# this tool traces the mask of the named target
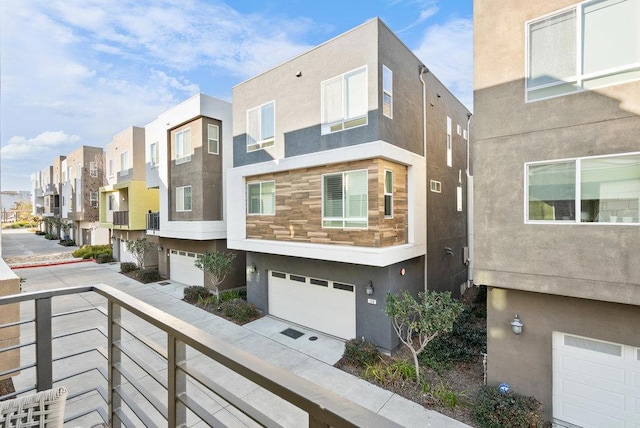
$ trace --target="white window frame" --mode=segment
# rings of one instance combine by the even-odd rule
[[[384,193],[383,202],[384,216],[386,219],[390,219],[394,217],[394,198],[393,194],[394,184],[394,172],[389,169],[384,169]],[[390,177],[390,182],[391,190],[389,193],[387,186],[387,177]],[[387,205],[387,197],[390,201],[389,203],[390,211],[388,214],[386,209]]]
[[[90,192],[90,206],[93,208],[97,208],[98,206],[98,192],[92,192],[94,191]]]
[[[219,145],[220,139],[219,126],[212,124],[208,124],[207,129],[207,145],[208,153],[218,155],[219,153]],[[212,141],[216,142],[215,143],[215,150],[212,151],[211,148]],[[212,130],[215,130],[216,135],[215,138],[212,138]]]
[[[597,3],[603,0],[588,0],[571,6],[560,9],[528,21],[525,24],[525,102],[533,102],[604,87],[626,83],[640,79],[640,62],[632,63],[622,66],[583,75],[582,69],[583,59],[583,12],[585,7]],[[531,66],[530,59],[531,55],[530,44],[531,26],[546,19],[557,16],[575,9],[576,28],[575,39],[576,46],[575,74],[571,76],[566,76],[566,80],[562,80],[530,87],[529,82]],[[590,80],[605,77],[618,76],[626,73],[630,74],[626,78],[614,79],[598,84],[584,84]],[[533,92],[548,89],[558,87],[559,92],[550,93],[546,95],[533,97]],[[559,87],[564,86],[566,91]],[[605,28],[600,30],[607,31]]]
[[[110,211],[116,211],[116,195],[112,193],[107,195],[107,210]]]
[[[158,167],[158,142],[154,142],[149,145],[150,166],[153,170],[154,169]]]
[[[608,225],[631,226],[640,226],[640,221],[636,222],[587,221],[583,221],[580,214],[582,211],[582,181],[581,177],[582,161],[596,159],[602,159],[618,157],[636,156],[640,156],[640,152],[631,152],[627,153],[620,153],[608,155],[573,158],[556,159],[545,161],[539,161],[524,163],[524,224],[531,224],[568,225]],[[549,165],[563,163],[569,163],[575,161],[575,172],[574,219],[562,220],[529,220],[529,167],[539,165]]]
[[[188,162],[190,162],[191,158],[192,145],[191,138],[191,129],[190,127],[175,132],[174,136],[175,144],[175,161],[176,165]]]
[[[118,173],[122,176],[127,175],[129,172],[129,156],[128,151],[125,151],[120,154],[120,173]]]
[[[321,82],[321,134],[324,135],[345,130],[367,125],[368,121],[368,68],[366,65],[349,71]],[[363,72],[365,75],[365,86],[364,90],[366,99],[365,100],[366,107],[364,114],[351,117],[345,117],[346,106],[348,101],[348,95],[345,90],[345,81],[350,77]],[[330,122],[325,117],[325,86],[331,82],[339,79],[341,82],[341,119]]]
[[[247,183],[247,215],[275,215],[275,211],[276,191],[275,181],[271,180],[272,181],[253,182]],[[259,212],[251,212],[251,206],[250,189],[255,186],[258,186],[260,198],[260,207]],[[273,193],[263,193],[263,185],[268,183],[273,185]],[[265,209],[269,204],[264,204],[264,198],[267,196],[271,197],[271,211],[266,211]]]
[[[451,118],[447,116],[447,124],[446,147],[446,162],[448,167],[452,167],[452,120]]]
[[[393,74],[392,70],[385,65],[383,65],[382,72],[382,107],[383,115],[389,118],[393,119]],[[389,97],[389,114],[385,113],[385,95]],[[386,85],[385,72],[388,72],[390,77],[389,85]]]
[[[77,165],[77,172],[76,179],[80,179],[82,176],[82,165],[83,164],[79,163]]]
[[[193,205],[193,198],[192,185],[187,185],[189,186],[184,186],[176,187],[176,193],[175,191],[176,199],[176,212],[191,212]],[[190,203],[188,209],[185,206],[185,200],[186,194],[185,196],[186,189],[189,189]]]
[[[276,105],[274,99],[259,106],[247,110],[246,115],[246,148],[247,152],[251,152],[274,146],[275,145],[276,125]],[[262,118],[262,110],[271,105],[273,106],[273,136],[263,136]],[[250,116],[254,111],[258,111],[258,123],[259,135],[255,136],[255,142],[250,141],[253,136],[251,136],[249,130],[251,129]]]
[[[368,196],[369,192],[368,185],[368,170],[364,169],[324,174],[322,176],[321,202],[322,208],[322,227],[330,229],[368,229]],[[346,214],[347,209],[345,208],[346,204],[345,199],[346,194],[345,187],[346,182],[345,177],[353,173],[361,172],[365,171],[365,198],[367,206],[365,210],[367,216],[363,217],[347,217]],[[325,177],[341,175],[342,177],[343,194],[342,199],[342,217],[328,217],[325,213]],[[349,226],[345,224],[349,222],[364,222],[365,226]],[[327,225],[327,223],[342,222],[342,226]]]
[[[90,162],[90,176],[93,177],[97,177],[98,175],[98,169],[97,162],[92,162],[94,161]]]
[[[113,178],[115,176],[114,159],[109,159],[108,162],[109,174],[109,178]]]
[[[432,180],[430,180],[430,191],[436,193],[441,193],[442,189],[442,186],[440,181]]]

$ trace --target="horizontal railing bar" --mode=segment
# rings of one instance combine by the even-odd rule
[[[133,423],[124,412],[122,408],[118,408],[114,410],[114,414],[120,421],[125,427],[132,427],[136,426]]]
[[[114,393],[117,393],[121,399],[133,412],[143,423],[147,427],[157,427],[157,425],[148,417],[146,413],[122,388],[123,387],[119,386],[114,388]]]
[[[21,389],[5,395],[1,396],[0,395],[0,400],[5,400],[6,398],[13,397],[29,392],[34,391],[36,390],[36,386],[34,384],[33,386]]]
[[[278,427],[281,425],[244,401],[239,397],[228,390],[221,385],[214,382],[199,370],[192,366],[187,362],[180,362],[177,365],[181,370],[203,386],[223,399],[249,417],[253,420],[262,425],[268,427]]]
[[[55,362],[63,360],[77,356],[86,354],[94,352],[98,353],[101,356],[103,356],[98,350],[97,348],[92,348],[90,349],[81,351],[52,359],[53,362]]]
[[[166,405],[165,405],[157,398],[146,389],[138,380],[138,379],[125,369],[123,368],[121,364],[114,365],[114,369],[118,371],[129,383],[133,387],[163,416],[165,420],[168,418],[168,410]]]
[[[21,326],[21,325],[35,322],[35,318],[32,319],[22,320],[10,323],[0,325],[0,329],[12,327],[17,326]]]
[[[215,427],[224,426],[226,425],[223,423],[212,414],[193,399],[186,394],[181,394],[176,398],[181,402],[201,419],[209,426]]]
[[[7,352],[12,350],[34,345],[37,343],[34,341],[30,341],[32,342],[23,343],[16,345],[10,346],[0,349],[0,354],[4,352]]]
[[[160,385],[166,390],[168,386],[166,378],[161,376],[158,371],[154,369],[147,363],[143,359],[133,352],[128,352],[122,347],[120,342],[115,342],[113,345],[116,347],[126,356],[146,373],[154,379]],[[135,358],[131,356],[135,356]]]
[[[101,295],[108,298],[108,293],[98,291],[99,289],[97,285],[92,285],[88,286],[83,286],[59,288],[55,289],[39,291],[27,292],[11,295],[4,296],[0,297],[0,306],[7,304],[18,303],[26,301],[30,301],[39,299],[43,299],[86,292],[94,291]]]
[[[35,362],[33,363],[18,367],[19,368],[10,369],[6,371],[0,372],[0,377],[4,377],[5,376],[13,373],[17,373],[23,370],[29,369],[37,366]]]
[[[52,315],[52,318],[55,318],[64,316],[73,315],[81,313],[93,311],[96,311],[101,312],[97,310],[97,307],[90,307],[92,308],[87,308],[74,310],[63,312],[57,313]]]
[[[166,360],[168,357],[166,349],[154,341],[143,334],[135,331],[130,327],[128,323],[123,323],[119,320],[116,320],[115,323],[123,330],[130,334],[134,338],[161,357]]]

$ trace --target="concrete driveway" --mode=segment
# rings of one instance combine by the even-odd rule
[[[59,240],[46,240],[43,235],[37,235],[33,232],[26,229],[3,229],[1,238],[2,242],[2,257],[6,259],[8,258],[23,257],[38,255],[48,255],[62,253],[70,253],[79,247],[76,246],[72,247],[66,247],[59,245]]]

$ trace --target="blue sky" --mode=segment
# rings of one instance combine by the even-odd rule
[[[0,2],[0,100],[1,190],[30,190],[30,174],[48,166],[56,155],[66,155],[81,144],[102,147],[116,134],[131,125],[144,126],[164,111],[198,92],[231,101],[232,86],[285,61],[376,16],[380,17],[429,68],[468,108],[472,109],[472,0],[386,0],[350,1],[248,0],[223,2],[211,0],[22,0]]]

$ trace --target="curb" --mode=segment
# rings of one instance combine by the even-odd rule
[[[95,259],[91,258],[92,259],[84,259],[76,260],[72,259],[68,260],[52,261],[51,263],[43,262],[25,265],[9,266],[12,270],[18,269],[29,268],[33,268],[51,266],[56,266],[60,265],[87,262],[95,262]]]

